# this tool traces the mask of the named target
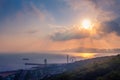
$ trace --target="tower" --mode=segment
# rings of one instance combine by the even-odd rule
[[[46,68],[47,64],[47,59],[44,59],[44,65]]]
[[[69,55],[67,55],[67,65],[69,62]]]

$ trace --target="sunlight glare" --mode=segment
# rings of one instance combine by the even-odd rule
[[[85,29],[89,30],[90,29],[92,28],[92,24],[90,20],[88,19],[84,19],[81,24],[82,24],[82,28]]]
[[[88,59],[89,58],[94,58],[95,56],[95,54],[93,53],[81,53],[77,56]]]

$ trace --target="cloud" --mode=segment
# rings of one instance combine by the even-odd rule
[[[35,14],[36,15],[37,15],[40,20],[41,21],[42,21],[46,20],[47,14],[43,11],[39,9],[31,2],[31,7],[32,9]]]
[[[120,5],[117,3],[120,3],[120,1],[114,0],[108,0],[110,1],[106,0],[65,0],[69,6],[70,6],[72,10],[79,14],[80,18],[90,17],[92,19],[97,21],[100,25],[99,24],[98,28],[95,28],[96,32],[96,34],[95,35],[91,35],[87,32],[83,30],[78,29],[77,26],[75,29],[74,27],[69,29],[65,29],[64,31],[59,30],[51,35],[50,38],[55,41],[65,41],[75,39],[82,39],[87,38],[98,39],[102,39],[102,37],[104,37],[108,35],[113,33],[117,35],[118,36],[120,36],[120,13],[119,15],[120,11]]]
[[[83,18],[84,17],[96,18],[94,19],[99,20],[99,22],[106,21],[114,20],[115,19],[119,16],[120,16],[120,4],[119,6],[120,2],[119,0],[66,0],[67,4],[69,5],[72,10],[78,13],[78,15],[81,15],[79,16]]]
[[[40,31],[36,30],[30,30],[26,32],[29,34],[34,34]]]
[[[61,30],[57,32],[56,32],[50,36],[51,39],[55,41],[65,41],[74,39],[78,39],[85,38],[89,36],[89,33],[83,30],[80,30],[76,27],[71,27],[71,28],[63,30]]]
[[[117,23],[113,21],[109,21],[111,22],[105,22],[101,23],[101,27],[99,28],[99,32],[100,31],[105,34],[114,33],[116,33],[119,37],[120,35],[120,25]]]
[[[120,36],[120,26],[117,22],[113,21],[106,21],[108,22],[103,22],[99,24],[101,25],[97,28],[95,28],[96,32],[96,34],[91,35],[90,32],[83,29],[79,29],[76,25],[76,27],[70,27],[72,28],[61,30],[63,31],[58,31],[54,33],[50,36],[51,39],[55,41],[65,41],[75,39],[82,39],[87,38],[98,39],[102,39],[102,37],[104,37],[112,33],[114,33],[118,36]]]

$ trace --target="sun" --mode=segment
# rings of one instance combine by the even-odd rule
[[[81,24],[81,27],[84,29],[88,30],[92,29],[92,23],[90,19],[84,19]]]

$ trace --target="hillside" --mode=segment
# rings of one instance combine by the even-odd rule
[[[118,56],[104,57],[100,58],[96,58],[88,60],[81,61],[73,63],[74,64],[69,64],[69,71],[67,71],[61,74],[50,76],[52,77],[46,77],[43,79],[41,80],[120,80],[120,55],[116,55]],[[73,66],[73,70],[72,68]]]

